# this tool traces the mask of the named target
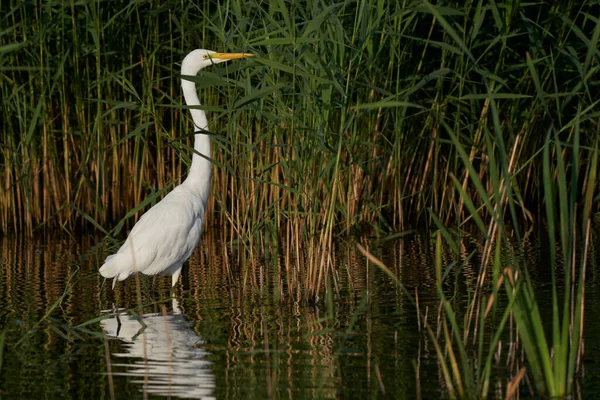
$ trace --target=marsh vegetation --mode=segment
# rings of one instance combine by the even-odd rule
[[[223,264],[225,277],[239,276],[244,293],[261,292],[266,286],[280,304],[328,305],[348,291],[360,296],[350,269],[341,269],[333,250],[339,242],[360,245],[361,257],[376,266],[414,302],[415,326],[434,345],[445,391],[450,398],[486,398],[501,391],[506,398],[524,393],[562,397],[574,392],[581,364],[586,278],[594,251],[594,217],[598,207],[598,86],[600,22],[596,3],[567,1],[554,4],[483,1],[434,5],[424,1],[292,2],[138,2],[120,3],[7,1],[0,17],[0,229],[6,236],[34,236],[59,231],[72,235],[100,235],[106,248],[115,245],[138,217],[185,177],[191,153],[192,127],[180,90],[178,62],[193,48],[254,52],[258,57],[200,73],[196,80],[213,134],[214,174],[205,227],[223,243],[223,254],[235,254],[235,264]],[[418,296],[385,261],[380,247],[419,230],[432,238],[431,256],[423,266],[435,277],[439,312],[421,307]],[[533,236],[548,244],[545,264],[531,265],[522,248]],[[542,309],[531,276],[543,276],[551,288],[550,316]],[[509,379],[501,380],[493,366],[510,364]]]

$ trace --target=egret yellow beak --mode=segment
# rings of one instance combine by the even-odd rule
[[[225,60],[229,60],[255,56],[255,54],[249,53],[212,53],[214,54],[210,54],[210,57],[214,59]]]

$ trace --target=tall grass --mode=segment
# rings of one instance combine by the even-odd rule
[[[311,6],[276,2],[265,8],[261,3],[231,2],[224,6],[204,2],[202,8],[181,2],[119,4],[88,2],[27,3],[15,2],[3,6],[0,63],[2,75],[2,193],[0,226],[3,232],[31,232],[41,226],[108,229],[132,210],[142,211],[185,175],[189,161],[191,125],[180,95],[177,64],[192,47],[253,51],[261,57],[201,73],[199,86],[215,133],[215,173],[209,223],[231,224],[245,241],[266,230],[282,234],[285,222],[293,222],[306,237],[327,241],[333,233],[386,232],[432,222],[428,209],[446,223],[459,224],[466,218],[465,201],[477,190],[468,184],[469,175],[477,174],[487,192],[493,187],[488,161],[477,154],[488,147],[486,130],[491,128],[490,99],[497,102],[497,136],[490,140],[510,148],[515,181],[520,182],[517,205],[525,222],[538,217],[542,198],[540,156],[548,126],[566,126],[580,106],[582,129],[595,133],[595,100],[598,29],[591,2],[543,8],[533,4],[468,2],[464,7],[433,8],[426,3],[350,2],[334,3],[318,2]],[[465,147],[470,163],[467,168],[442,125],[447,124]],[[581,135],[582,148],[593,144],[592,135]],[[463,190],[451,185],[455,178]]]
[[[0,18],[0,113],[0,229],[5,233],[59,227],[69,231],[95,229],[112,236],[131,226],[138,216],[185,176],[191,152],[192,126],[179,89],[178,63],[190,49],[199,47],[225,51],[252,51],[260,57],[201,72],[196,80],[214,133],[214,175],[206,228],[229,227],[227,241],[247,251],[240,253],[249,260],[244,277],[256,277],[253,260],[286,251],[287,259],[298,260],[285,266],[289,287],[297,300],[315,299],[336,282],[331,250],[335,236],[368,233],[386,236],[411,227],[436,226],[451,243],[448,227],[479,231],[486,238],[481,267],[463,335],[468,337],[480,315],[486,290],[491,287],[486,273],[497,242],[512,235],[519,241],[525,228],[548,223],[551,177],[570,177],[559,191],[562,204],[567,189],[570,215],[576,215],[581,193],[585,193],[585,218],[596,209],[598,191],[592,169],[598,148],[597,80],[599,24],[596,5],[590,1],[542,6],[536,3],[480,1],[451,2],[443,7],[423,2],[348,1],[338,2],[233,2],[167,2],[156,3],[40,2],[8,1]],[[563,164],[548,167],[546,152],[566,154]],[[577,220],[561,221],[561,232]]]
[[[454,187],[460,194],[469,216],[485,237],[481,266],[462,330],[455,320],[455,311],[440,290],[444,313],[443,319],[444,341],[450,350],[447,354],[438,354],[439,359],[453,374],[447,373],[445,380],[448,388],[459,387],[457,397],[487,397],[489,385],[489,366],[494,354],[480,343],[491,343],[490,350],[499,343],[509,313],[515,321],[536,389],[541,394],[560,399],[572,394],[582,351],[582,345],[585,275],[590,238],[591,212],[596,184],[597,155],[598,151],[597,116],[591,111],[597,101],[593,91],[586,90],[594,85],[590,79],[597,69],[590,62],[597,47],[600,29],[597,19],[592,19],[589,39],[572,27],[587,48],[582,49],[579,69],[581,80],[565,81],[560,62],[565,51],[555,54],[544,47],[526,50],[524,64],[531,79],[533,105],[540,111],[532,119],[547,119],[546,134],[538,135],[541,141],[524,165],[518,161],[525,139],[531,139],[531,134],[522,129],[512,138],[504,134],[511,129],[502,119],[501,102],[519,98],[520,94],[508,93],[496,96],[497,77],[481,70],[479,61],[441,9],[428,6],[446,33],[474,64],[474,70],[481,75],[487,94],[481,96],[485,101],[485,118],[490,120],[480,127],[482,145],[468,152],[465,137],[452,124],[442,123],[466,171],[464,183],[452,175]],[[559,261],[555,249],[551,244],[549,271],[552,285],[552,316],[550,321],[543,322],[528,266],[517,258],[508,238],[513,237],[518,249],[522,242],[523,217],[543,223],[547,228],[549,244],[559,243],[563,259]],[[545,216],[528,212],[527,185],[523,179],[523,172],[528,170],[527,163],[537,161],[542,170],[534,169],[534,180],[543,189],[538,204],[545,207]],[[486,340],[483,332],[489,331],[488,311],[496,308],[502,281],[506,289],[507,307],[501,308],[502,318],[492,325],[491,336]],[[516,395],[518,383],[523,377],[525,368],[517,370],[506,389],[506,398]],[[480,362],[479,367],[464,354],[471,341],[479,344],[476,359]],[[453,239],[435,212],[431,214],[448,243],[453,243]],[[478,156],[487,163],[487,174],[477,173],[474,164]],[[505,255],[504,271],[500,272],[499,252]],[[584,140],[581,134],[583,120],[589,134]],[[567,58],[573,63],[577,53],[570,51]],[[469,384],[472,389],[467,394],[459,389]],[[446,280],[438,273],[438,284]],[[465,188],[474,187],[475,192],[468,193]],[[541,75],[540,68],[550,65]],[[495,247],[496,258],[490,258]],[[454,244],[456,256],[461,255]],[[531,179],[528,171],[524,178]]]

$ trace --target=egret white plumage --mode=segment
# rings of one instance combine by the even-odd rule
[[[125,280],[134,273],[141,273],[147,275],[172,275],[172,286],[177,283],[183,264],[189,257],[199,242],[210,188],[211,168],[210,158],[211,154],[210,137],[203,132],[208,131],[208,123],[205,111],[198,109],[190,109],[195,128],[194,152],[189,173],[184,182],[175,188],[142,216],[134,226],[124,243],[116,253],[108,256],[99,273],[106,278],[114,278],[112,286],[113,290],[117,281]],[[253,56],[249,53],[218,53],[209,50],[197,49],[188,54],[182,62],[181,74],[185,76],[195,76],[202,68],[230,60]],[[200,105],[194,82],[182,79],[182,88],[187,106],[196,106]]]

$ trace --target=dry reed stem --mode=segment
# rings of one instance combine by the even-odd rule
[[[103,336],[103,340],[105,352],[105,356],[107,372],[108,384],[109,392],[111,400],[115,400],[114,378],[113,380],[112,368],[111,357],[108,339],[106,334],[104,331]]]

